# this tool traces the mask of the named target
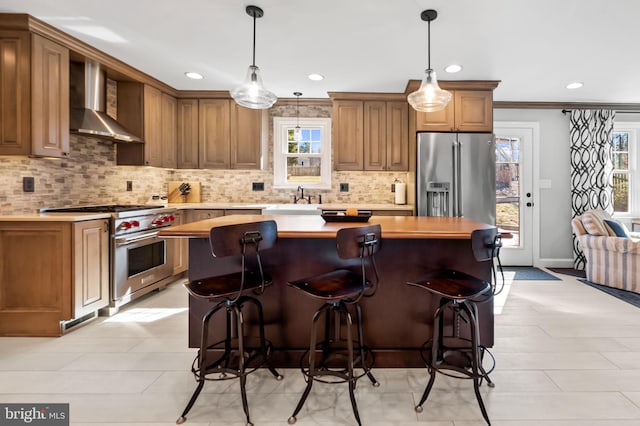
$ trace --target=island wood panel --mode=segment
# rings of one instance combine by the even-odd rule
[[[376,257],[381,284],[374,296],[362,300],[364,340],[374,350],[377,367],[420,367],[424,365],[419,353],[421,346],[432,334],[433,314],[439,300],[426,291],[406,284],[406,282],[443,267],[456,268],[486,280],[491,278],[490,264],[476,262],[472,255],[470,243],[471,230],[488,225],[468,220],[438,220],[441,218],[382,217],[373,219],[382,221],[382,248]],[[273,282],[259,298],[263,304],[267,335],[274,345],[273,361],[275,366],[296,367],[308,344],[312,314],[321,306],[322,302],[288,286],[288,281],[319,273],[343,265],[357,269],[358,261],[345,261],[337,257],[335,246],[335,232],[342,227],[361,225],[342,223],[324,224],[321,218],[300,216],[273,216],[279,227],[279,238],[274,248],[263,253],[263,264],[273,277]],[[208,230],[213,226],[269,219],[269,216],[225,216],[161,230],[165,236],[191,234],[189,242],[189,279],[193,280],[232,271],[235,265],[227,259],[212,257],[209,246]],[[189,297],[189,346],[198,347],[200,340],[202,315],[213,305],[206,301]],[[493,300],[479,303],[481,343],[490,348],[493,344]],[[215,341],[222,338],[224,317],[214,318],[210,337]],[[245,315],[245,322],[251,335],[256,332],[255,313],[250,310]]]

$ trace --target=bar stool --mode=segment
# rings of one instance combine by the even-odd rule
[[[239,378],[242,402],[247,424],[251,426],[246,391],[246,376],[261,367],[266,366],[278,381],[283,377],[272,367],[268,360],[271,350],[271,344],[265,337],[262,304],[254,297],[245,295],[244,292],[251,291],[257,295],[262,294],[266,286],[272,283],[271,277],[263,271],[260,251],[271,248],[277,240],[277,226],[274,220],[214,227],[210,231],[210,245],[213,256],[217,258],[229,257],[234,265],[240,265],[233,272],[192,281],[184,285],[193,297],[207,300],[216,304],[203,316],[201,342],[200,347],[191,369],[198,384],[186,407],[176,423],[185,423],[187,414],[193,406],[204,385],[206,380],[223,380]],[[253,347],[245,334],[243,312],[246,304],[253,305],[257,313],[259,335]],[[226,335],[223,341],[209,343],[209,322],[219,310],[226,312]],[[222,355],[214,353],[222,351]]]
[[[305,377],[307,385],[288,423],[293,424],[297,421],[296,416],[302,408],[311,390],[314,381],[326,383],[348,383],[350,399],[355,417],[360,426],[361,423],[354,393],[357,380],[366,375],[374,386],[380,386],[370,371],[373,364],[373,356],[363,342],[362,317],[359,302],[362,297],[369,297],[374,294],[379,280],[375,260],[373,255],[379,251],[381,240],[381,225],[371,225],[339,229],[336,236],[337,255],[342,259],[361,259],[357,266],[359,272],[354,272],[355,266],[348,270],[347,266],[318,275],[290,282],[289,285],[312,297],[322,300],[324,304],[313,314],[309,350],[302,355],[300,368]],[[347,306],[354,306],[357,341],[353,341],[353,318]],[[317,342],[318,329],[322,327],[320,320],[324,313],[323,341]],[[367,278],[367,271],[372,269],[375,279],[371,280]],[[359,375],[354,374],[354,368],[360,367],[364,371]],[[346,335],[342,335],[343,327]],[[344,320],[345,327],[341,326]]]
[[[430,350],[430,357],[424,358],[430,377],[421,399],[415,408],[416,412],[420,413],[435,381],[436,372],[452,377],[473,380],[475,395],[486,423],[491,424],[479,390],[482,380],[486,380],[489,387],[495,387],[488,374],[495,368],[495,359],[488,349],[480,344],[478,316],[476,303],[483,297],[492,297],[495,290],[494,278],[496,275],[492,260],[500,255],[501,237],[496,228],[474,230],[471,235],[472,253],[478,262],[492,261],[491,273],[492,277],[491,283],[462,272],[449,269],[434,272],[406,284],[422,288],[440,297],[440,303],[434,314],[433,337],[425,343],[425,347]],[[449,333],[445,335],[445,314],[452,311],[452,322]],[[460,319],[469,325],[469,337],[461,336],[460,329]],[[493,363],[488,372],[482,364],[485,353],[489,354]]]

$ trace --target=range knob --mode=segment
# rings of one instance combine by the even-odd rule
[[[133,220],[132,222],[131,220],[131,225],[134,227],[139,227],[140,225],[139,221],[137,220]]]
[[[126,221],[121,223],[121,227],[122,227],[127,230],[131,228],[134,225],[130,222]]]

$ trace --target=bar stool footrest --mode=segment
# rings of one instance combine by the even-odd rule
[[[348,359],[346,347],[344,348],[334,348],[330,349],[328,355],[316,363],[314,374],[311,376],[308,360],[309,354],[309,348],[304,352],[300,359],[300,369],[305,377],[305,381],[312,380],[319,382],[332,384],[349,382],[347,363]],[[365,346],[362,347],[365,359],[361,360],[359,347],[357,345],[358,341],[354,341],[354,355],[353,366],[354,369],[362,369],[361,373],[353,376],[353,382],[369,374],[375,363],[375,356],[369,347]],[[323,343],[317,344],[317,351],[320,352],[316,357],[323,358]],[[330,377],[335,379],[324,379],[321,377]]]
[[[240,370],[237,340],[233,338],[231,350],[225,351],[225,340],[218,341],[208,346],[206,359],[207,363],[204,369],[204,375],[203,379],[209,381],[217,381],[235,379],[241,375]],[[270,340],[265,339],[265,347],[266,351],[262,351],[259,339],[258,337],[253,338],[245,336],[244,376],[252,373],[258,369],[267,366],[272,350],[272,344]],[[200,349],[194,359],[191,370],[197,382],[201,377],[201,373],[202,369],[198,367],[200,353]],[[207,360],[217,355],[216,359],[209,361]],[[221,377],[210,377],[217,374]]]

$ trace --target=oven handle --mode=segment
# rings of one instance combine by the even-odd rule
[[[156,238],[158,234],[158,230],[154,232],[146,233],[144,234],[130,237],[124,236],[126,237],[120,237],[115,239],[116,246],[121,246],[141,241],[145,240],[150,239]]]

